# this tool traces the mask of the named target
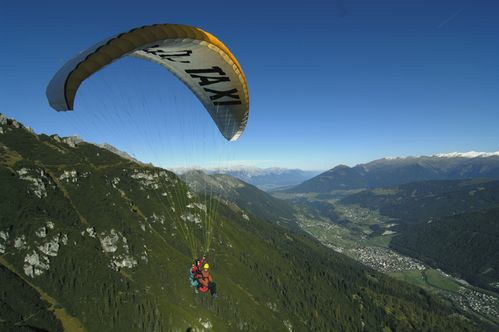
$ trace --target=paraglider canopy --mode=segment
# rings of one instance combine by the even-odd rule
[[[79,87],[84,80],[110,63],[127,55],[140,58],[158,63],[170,71],[178,78],[194,93],[204,106],[225,138],[231,141],[236,140],[243,132],[247,122],[249,111],[249,95],[245,76],[237,60],[223,43],[209,33],[191,26],[171,24],[158,24],[137,28],[108,38],[82,52],[67,62],[55,75],[48,85],[46,92],[49,103],[56,111],[67,111],[73,109],[75,97]]]

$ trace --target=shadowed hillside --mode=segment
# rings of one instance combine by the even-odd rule
[[[491,155],[464,156],[450,154],[452,155],[443,155],[401,158],[381,159],[351,167],[340,165],[285,191],[297,193],[303,192],[328,193],[334,190],[345,190],[363,188],[372,188],[398,185],[417,181],[438,180],[477,179],[482,178],[499,179],[499,155],[495,154]]]

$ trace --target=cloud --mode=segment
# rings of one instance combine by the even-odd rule
[[[455,12],[447,18],[440,23],[437,27],[438,30],[450,22],[458,16],[464,9],[464,7]]]

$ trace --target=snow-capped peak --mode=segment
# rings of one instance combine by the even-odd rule
[[[289,172],[298,171],[300,170],[281,168],[277,167],[267,168],[261,168],[253,166],[235,165],[237,166],[233,166],[213,169],[209,172],[215,173],[230,174],[238,176],[241,176],[249,178],[258,176],[273,175],[280,175]]]
[[[270,168],[261,168],[254,166],[234,165],[232,166],[221,167],[211,168],[204,168],[196,166],[192,167],[174,168],[173,171],[178,174],[182,174],[194,170],[200,170],[206,173],[211,174],[215,173],[224,174],[236,174],[248,177],[261,176],[270,174],[277,175],[292,171],[300,171],[295,169],[289,169],[276,167]]]
[[[493,152],[485,152],[470,151],[466,152],[459,152],[441,153],[433,154],[428,157],[445,158],[475,158],[479,157],[483,158],[495,156],[499,156],[499,151]],[[423,155],[419,156],[397,156],[385,157],[380,160],[398,160],[416,158],[423,158],[429,156]]]
[[[471,151],[467,152],[461,152],[441,153],[432,155],[435,157],[446,158],[459,158],[457,157],[464,158],[471,158],[484,157],[499,156],[499,151],[493,152],[484,152]]]

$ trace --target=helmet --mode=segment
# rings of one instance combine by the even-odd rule
[[[209,264],[207,263],[205,263],[203,267],[205,269],[209,269]]]

